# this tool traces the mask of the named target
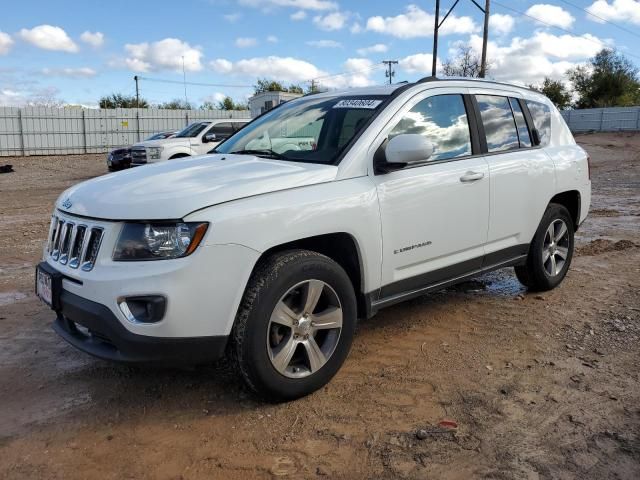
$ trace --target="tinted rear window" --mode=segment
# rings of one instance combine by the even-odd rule
[[[522,109],[517,99],[513,98],[510,98],[511,105],[516,123],[520,145],[520,148],[531,147],[532,145],[529,132]]]
[[[549,144],[551,132],[551,111],[549,106],[539,102],[527,100],[527,106],[531,114],[535,128],[538,130],[542,147]]]

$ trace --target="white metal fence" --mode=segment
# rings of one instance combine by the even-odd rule
[[[619,107],[567,110],[561,112],[570,129],[574,132],[601,131],[640,131],[640,106],[634,107]]]
[[[131,145],[157,132],[182,129],[189,123],[199,120],[225,118],[250,118],[249,111],[195,110],[133,109],[95,109],[28,107],[23,108],[7,107],[0,107],[0,156],[77,154],[88,153],[102,153],[119,146]]]

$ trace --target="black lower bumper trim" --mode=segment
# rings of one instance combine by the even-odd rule
[[[61,307],[53,326],[54,330],[64,339],[77,348],[96,357],[112,361],[137,363],[193,364],[210,362],[223,357],[226,348],[228,336],[220,336],[180,338],[153,337],[135,334],[126,329],[108,307],[63,290],[60,299]]]

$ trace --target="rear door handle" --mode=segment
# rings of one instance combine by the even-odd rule
[[[460,181],[465,183],[472,182],[480,180],[484,177],[484,173],[480,172],[467,171],[464,175],[460,177]]]

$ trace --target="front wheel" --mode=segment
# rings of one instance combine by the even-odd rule
[[[547,208],[530,246],[528,257],[525,265],[515,267],[515,272],[519,281],[531,290],[544,291],[553,289],[564,279],[572,259],[574,247],[574,228],[572,219],[566,207],[552,203]]]
[[[293,250],[273,255],[259,264],[250,280],[236,318],[232,339],[231,352],[239,371],[249,387],[261,396],[273,401],[291,400],[308,394],[320,388],[330,381],[347,357],[355,331],[357,310],[354,290],[348,275],[338,264],[326,256],[306,250]]]

